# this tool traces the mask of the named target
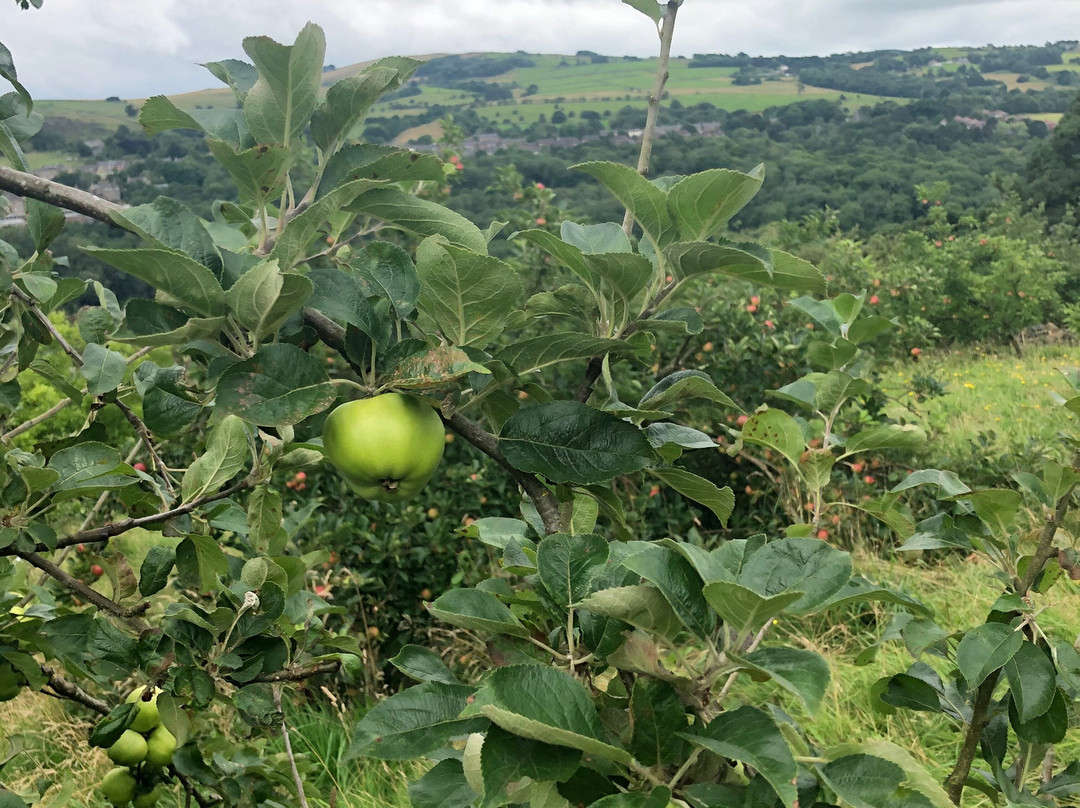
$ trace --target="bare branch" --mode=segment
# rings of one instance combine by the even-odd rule
[[[107,703],[88,694],[76,685],[66,680],[58,673],[44,665],[40,667],[48,682],[48,686],[52,692],[44,691],[47,695],[77,702],[102,715],[108,714],[110,709]]]
[[[341,664],[336,660],[328,660],[304,666],[289,668],[279,671],[257,675],[252,682],[273,683],[301,681],[317,675],[336,672]]]
[[[0,190],[7,191],[18,196],[35,199],[88,216],[110,225],[117,226],[110,214],[122,210],[121,206],[96,196],[90,193],[7,167],[0,166]]]
[[[281,690],[280,686],[274,686],[273,691],[273,697],[276,708],[281,715],[281,730],[286,754],[289,761],[294,783],[301,808],[309,808],[304,790],[303,781],[298,770],[292,748],[290,736],[282,707]]]
[[[18,426],[7,432],[0,435],[0,441],[7,441],[29,430],[50,418],[72,403],[72,399],[68,398],[64,398],[47,410],[35,417],[23,422]]]
[[[112,403],[119,408],[138,435],[151,458],[155,468],[162,480],[166,489],[171,496],[175,493],[172,483],[171,476],[166,465],[157,453],[153,439],[144,423],[132,409],[122,402],[119,398],[115,398]]]

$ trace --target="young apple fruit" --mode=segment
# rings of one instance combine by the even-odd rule
[[[337,406],[326,419],[323,434],[325,455],[340,472],[354,491],[367,499],[388,502],[401,502],[416,496],[433,476],[441,460],[445,444],[445,431],[440,417],[434,409],[416,397],[398,393],[387,393],[370,398],[356,400]]]

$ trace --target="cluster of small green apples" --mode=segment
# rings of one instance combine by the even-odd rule
[[[0,661],[0,702],[8,701],[13,699],[18,695],[22,688],[29,683],[23,672],[13,667],[8,661]]]
[[[137,705],[137,712],[131,724],[106,751],[109,758],[118,765],[107,773],[101,783],[102,794],[114,807],[131,805],[135,808],[149,808],[157,803],[161,793],[160,778],[161,770],[172,762],[177,740],[161,722],[157,704],[157,691],[146,698],[146,687],[142,686],[132,692],[126,701]]]

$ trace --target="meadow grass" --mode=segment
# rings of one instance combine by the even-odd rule
[[[1076,433],[1079,416],[1059,406],[1063,397],[1072,397],[1061,369],[1080,365],[1080,346],[1045,345],[1028,347],[1021,359],[1005,349],[971,348],[947,352],[925,351],[917,364],[906,362],[883,370],[883,385],[898,401],[915,407],[932,438],[924,457],[929,461],[945,460],[980,452],[990,462],[1004,456],[1034,456],[1041,453],[1062,460],[1067,456],[1061,433]],[[945,386],[945,395],[914,404],[914,394],[906,389],[917,376],[932,376]],[[899,403],[893,410],[893,415],[912,417]]]

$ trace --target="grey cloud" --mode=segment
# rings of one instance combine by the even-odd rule
[[[327,61],[339,65],[390,55],[489,50],[571,53],[585,49],[616,55],[653,55],[658,42],[650,21],[617,0],[391,0],[117,0],[46,0],[41,11],[19,11],[10,0],[0,0],[0,38],[12,51],[21,77],[34,94],[42,98],[119,96],[127,98],[192,90],[217,84],[197,63],[223,58],[242,58],[241,40],[247,35],[264,34],[288,42],[308,19],[318,23],[327,31]],[[1080,4],[1074,0],[759,0],[749,4],[726,0],[687,0],[680,12],[674,47],[675,53],[726,52],[801,55],[884,48],[913,48],[926,45],[1038,43],[1080,35]]]

